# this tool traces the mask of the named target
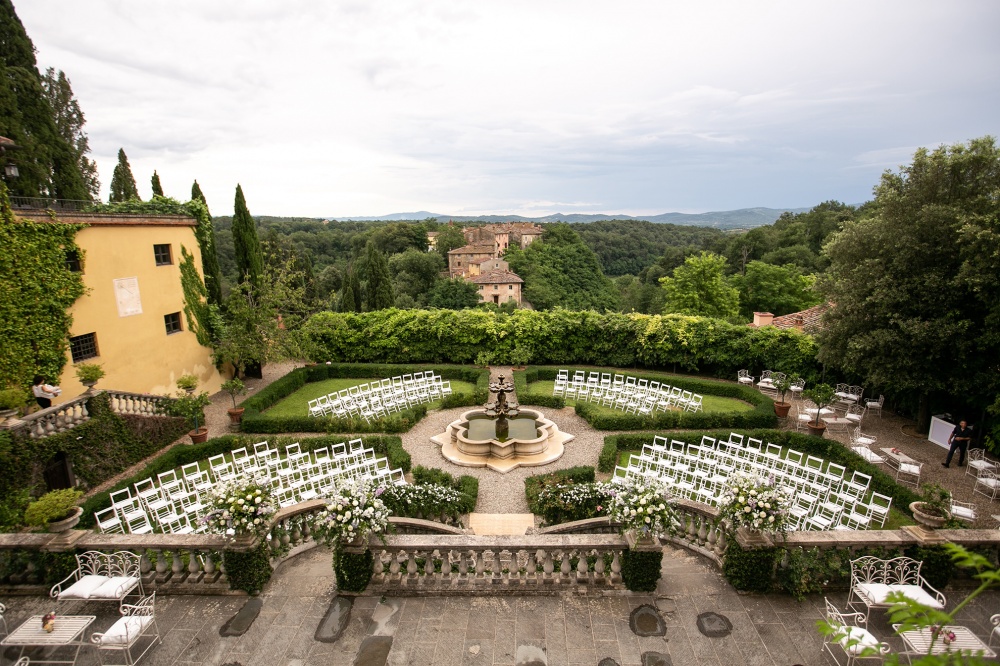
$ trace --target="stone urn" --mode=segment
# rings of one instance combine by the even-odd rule
[[[79,522],[83,512],[83,508],[78,506],[74,510],[69,516],[60,520],[48,522],[46,526],[49,533],[59,533],[66,532],[74,528]]]
[[[81,381],[81,384],[87,388],[89,390],[93,389],[96,385],[98,383],[96,379],[92,381]]]
[[[916,521],[923,526],[935,529],[941,528],[952,516],[947,512],[943,515],[938,515],[937,510],[930,507],[925,502],[917,501],[909,504],[909,507]]]

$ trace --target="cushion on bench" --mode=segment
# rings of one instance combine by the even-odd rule
[[[893,592],[899,592],[909,599],[935,609],[944,609],[943,605],[920,586],[909,584],[898,584],[890,585],[878,583],[859,583],[854,587],[858,594],[865,600],[868,605],[887,605],[886,597]]]
[[[97,589],[109,581],[109,577],[101,575],[85,575],[67,589],[60,592],[58,596],[58,600],[79,599],[89,599]]]
[[[880,645],[879,641],[868,631],[864,627],[850,626],[841,626],[837,630],[834,636],[835,641],[848,653],[855,656],[867,648],[874,648],[878,649]],[[851,641],[855,641],[851,646],[847,643]]]
[[[141,634],[142,632],[153,620],[153,616],[134,615],[136,616],[127,616],[119,618],[98,640],[98,644],[101,646],[127,645]]]
[[[90,598],[95,599],[121,599],[125,594],[128,591],[138,583],[138,578],[126,576],[116,576],[107,579],[100,587],[91,592]]]

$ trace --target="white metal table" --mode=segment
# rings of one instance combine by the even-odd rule
[[[959,653],[970,656],[978,655],[993,659],[997,656],[995,652],[968,628],[957,625],[945,625],[940,631],[932,646],[933,635],[929,627],[900,632],[899,635],[909,649],[924,655],[930,654],[937,655],[949,653]],[[955,634],[955,640],[946,646],[941,637],[949,631]],[[901,625],[896,624],[892,627],[897,630]]]
[[[894,448],[889,447],[879,449],[886,455],[886,457],[893,462],[894,467],[898,468],[901,463],[916,464],[920,464],[916,461],[901,451],[894,451]]]
[[[29,618],[0,642],[1,646],[17,646],[21,648],[20,658],[27,647],[53,648],[52,655],[32,656],[31,663],[66,664],[75,664],[81,648],[85,643],[82,639],[83,632],[95,621],[97,616],[56,615],[53,632],[46,632],[42,627],[43,615],[36,615]],[[72,653],[72,659],[56,659],[59,648],[75,648]]]

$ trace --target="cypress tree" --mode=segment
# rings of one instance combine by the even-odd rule
[[[204,274],[209,303],[222,305],[222,276],[217,254],[213,223],[206,199],[199,185],[195,179],[191,191],[191,201],[199,201],[204,205],[207,216],[207,221],[201,221],[195,231],[201,252],[203,273]]]
[[[232,223],[232,232],[238,276],[241,282],[245,281],[256,287],[260,286],[260,282],[263,271],[263,255],[254,220],[249,212],[241,186],[237,184],[234,215]]]
[[[120,149],[118,155],[118,162],[114,170],[111,182],[109,202],[111,203],[128,201],[133,199],[140,200],[137,189],[136,183],[129,164],[128,159],[123,149]]]
[[[367,286],[366,299],[367,311],[373,311],[392,307],[393,301],[391,278],[385,255],[378,251],[373,242],[369,241],[366,247]]]
[[[152,192],[154,196],[158,196],[163,197],[164,195],[160,179],[156,170],[154,170],[154,173],[151,179]]]

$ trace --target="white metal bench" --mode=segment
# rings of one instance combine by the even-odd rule
[[[123,602],[134,590],[141,598],[143,594],[140,570],[140,556],[129,551],[120,551],[108,554],[97,551],[88,551],[75,556],[78,564],[76,570],[65,579],[52,587],[49,595],[56,600],[105,600]]]
[[[858,602],[866,605],[865,620],[873,608],[889,609],[894,603],[887,600],[891,593],[900,593],[909,599],[934,609],[943,610],[946,603],[944,595],[929,584],[920,573],[922,562],[906,557],[900,557],[887,560],[869,556],[864,556],[851,561],[851,588],[848,600],[848,607],[853,608]]]

